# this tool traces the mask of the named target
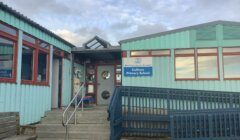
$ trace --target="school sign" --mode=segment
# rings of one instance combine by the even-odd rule
[[[132,77],[147,76],[152,76],[152,58],[150,57],[132,57],[130,58],[125,58],[125,59],[124,63],[125,61],[123,68],[124,66],[124,76],[128,77]]]

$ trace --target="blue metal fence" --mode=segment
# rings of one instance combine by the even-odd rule
[[[240,113],[239,109],[217,109],[215,110],[194,111],[190,112],[186,111],[176,112],[172,112],[170,117],[171,119],[171,136],[172,140],[190,140],[194,139],[194,140],[198,139],[211,140],[239,140],[240,138]]]
[[[170,122],[170,113],[177,111],[188,111],[192,113],[193,111],[210,110],[229,109],[240,108],[240,93],[226,92],[209,91],[191,90],[179,89],[157,88],[133,87],[121,86],[117,87],[109,105],[109,117],[111,128],[111,140],[118,140],[122,135],[133,136],[150,136],[154,137],[165,136],[170,136],[171,131]]]

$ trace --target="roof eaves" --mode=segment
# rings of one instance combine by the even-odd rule
[[[75,47],[76,47],[76,46],[65,40],[51,31],[40,25],[27,17],[13,9],[2,2],[0,2],[0,8],[7,11],[8,12],[12,14],[16,17],[22,20],[35,27],[44,32],[45,32],[50,35],[61,41],[72,48]]]

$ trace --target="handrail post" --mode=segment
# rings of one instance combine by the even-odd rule
[[[76,116],[76,112],[75,110],[74,112],[74,122],[76,126],[76,124],[77,120],[76,122],[77,117]],[[75,109],[76,110],[77,106],[77,96],[75,99]]]
[[[83,96],[84,98],[84,94],[83,94],[85,90],[84,89],[83,87],[82,92],[82,100],[81,111],[83,112],[84,103]]]

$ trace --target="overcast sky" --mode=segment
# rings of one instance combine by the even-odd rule
[[[119,40],[125,39],[131,37],[140,36],[144,35],[178,28],[191,25],[217,20],[223,20],[240,21],[240,0],[0,0],[1,1],[43,26],[64,38],[74,44],[79,46],[93,36],[97,35],[115,45],[117,44]]]

